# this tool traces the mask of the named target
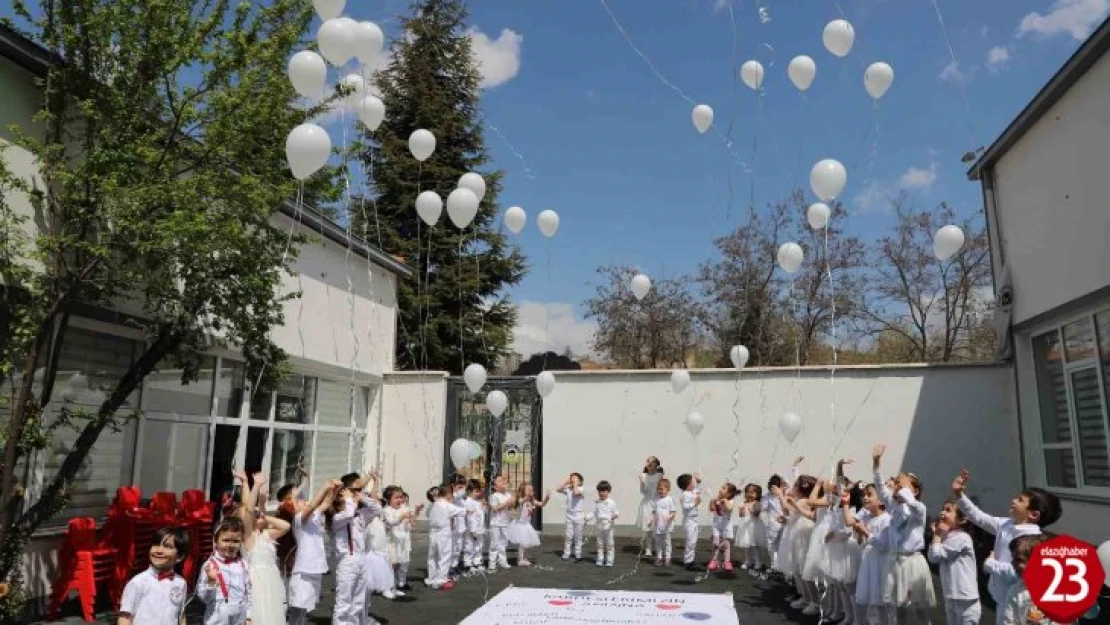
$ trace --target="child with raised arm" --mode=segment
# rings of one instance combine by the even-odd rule
[[[294,560],[288,584],[289,625],[306,625],[308,613],[314,610],[320,598],[323,575],[329,571],[325,547],[324,515],[342,484],[339,480],[329,480],[317,491],[312,500],[307,502],[294,496],[293,534],[297,543],[293,555]]]
[[[583,486],[583,476],[577,472],[573,472],[559,484],[555,490],[566,497],[566,514],[564,548],[562,556],[563,561],[573,558],[579,561],[582,557],[582,552],[585,517],[585,502]]]
[[[1010,586],[1003,602],[997,606],[996,625],[1049,625],[1053,623],[1035,605],[1023,579],[1023,573],[1032,553],[1036,546],[1048,540],[1047,536],[1041,534],[1037,535],[1025,535],[1014,538],[1009,545],[1010,561],[1018,580]]]
[[[332,534],[334,549],[338,555],[335,570],[335,604],[332,621],[333,625],[358,625],[364,622],[367,606],[367,583],[364,553],[365,549],[366,526],[372,518],[381,513],[380,503],[367,495],[367,487],[377,482],[376,473],[371,469],[364,477],[352,472],[341,477],[342,486],[338,491],[325,518]]]
[[[968,519],[959,508],[956,499],[945,502],[940,518],[932,524],[933,539],[928,551],[928,560],[939,566],[947,622],[951,625],[976,625],[980,622],[981,612],[974,546],[971,536],[967,533]]]
[[[471,478],[467,486],[467,498],[463,504],[468,512],[465,521],[467,532],[464,541],[463,564],[466,569],[482,568],[482,555],[485,539],[485,522],[486,518],[484,497],[484,489],[480,481]]]
[[[899,473],[895,480],[897,492],[888,487],[881,469],[881,460],[887,447],[880,443],[873,448],[873,466],[875,486],[891,514],[890,535],[890,559],[883,590],[883,603],[915,613],[917,623],[929,623],[929,613],[936,603],[931,571],[925,558],[921,552],[925,549],[924,535],[927,513],[925,504],[920,501],[922,484],[915,474],[905,472]]]
[[[205,605],[204,625],[242,625],[251,623],[252,612],[250,575],[247,566],[243,561],[240,552],[246,531],[239,515],[233,514],[224,517],[216,529],[214,539],[214,552],[202,567],[200,577],[196,587],[196,595]]]
[[[682,490],[681,503],[683,514],[684,543],[683,564],[687,570],[692,570],[695,566],[696,547],[699,531],[699,509],[701,502],[701,482],[699,474],[681,474],[677,480],[678,487]]]
[[[952,482],[952,490],[960,509],[970,522],[995,536],[994,557],[988,558],[983,567],[988,576],[988,591],[998,606],[1004,601],[1011,586],[1019,581],[1010,560],[1010,544],[1016,537],[1041,534],[1044,528],[1056,522],[1063,513],[1059,498],[1045,490],[1037,488],[1025,488],[1011,500],[1008,517],[993,517],[980,510],[964,493],[970,478],[970,472],[965,469]]]
[[[488,562],[488,570],[492,572],[499,567],[506,569],[511,568],[507,560],[508,532],[511,521],[511,511],[515,504],[513,495],[507,491],[507,479],[502,475],[498,475],[493,479],[492,486],[493,491],[489,498],[490,520],[490,534]]]
[[[453,588],[453,582],[449,579],[453,555],[453,530],[457,519],[465,519],[466,509],[453,503],[453,487],[447,483],[429,490],[427,496],[431,504],[426,510],[429,524],[428,573],[425,583],[429,588],[449,590]]]
[[[185,625],[184,611],[187,586],[185,579],[177,575],[174,570],[175,566],[183,561],[189,550],[189,535],[182,527],[164,527],[155,532],[149,552],[150,568],[131,579],[124,588],[118,617],[117,625]]]

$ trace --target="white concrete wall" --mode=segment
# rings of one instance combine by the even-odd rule
[[[1014,291],[1013,322],[1017,324],[1110,284],[1110,247],[1106,243],[1110,227],[1110,215],[1105,198],[1106,148],[1110,140],[1110,61],[1110,56],[1101,58],[1041,120],[1003,156],[996,166],[997,219],[1005,261],[1010,268]]]
[[[40,189],[44,188],[35,159],[30,152],[13,144],[15,138],[9,128],[13,125],[19,126],[23,132],[32,136],[41,136],[42,126],[31,119],[42,105],[41,92],[34,86],[32,74],[5,58],[0,60],[0,93],[4,94],[0,112],[0,157],[11,173]],[[39,227],[36,223],[36,217],[29,197],[24,192],[12,191],[2,199],[16,212],[29,218],[23,227],[32,244]]]
[[[443,372],[397,372],[386,374],[380,395],[381,401],[372,412],[367,455],[368,462],[375,463],[381,468],[383,483],[403,486],[410,495],[414,503],[423,503],[425,489],[443,480],[445,416],[447,389],[447,374]],[[380,431],[380,446],[374,443]]]

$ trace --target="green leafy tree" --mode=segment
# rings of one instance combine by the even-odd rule
[[[387,112],[380,128],[366,138],[367,147],[362,154],[376,198],[375,216],[365,219],[358,210],[352,219],[354,229],[415,268],[418,279],[398,283],[399,327],[396,362],[403,369],[442,369],[458,374],[472,361],[491,368],[507,353],[517,312],[505,293],[505,288],[518,283],[527,270],[523,254],[495,227],[502,173],[485,169],[490,160],[485,144],[479,110],[479,76],[465,29],[466,10],[462,0],[425,0],[412,4],[412,15],[401,22],[405,35],[392,43],[392,63],[375,76]],[[420,191],[433,190],[446,199],[464,172],[481,172],[488,188],[474,221],[461,232],[444,215],[434,228],[421,223],[413,206]],[[426,162],[418,163],[408,151],[408,137],[419,128],[429,129],[436,137],[436,151]]]
[[[33,121],[3,131],[0,156],[0,336],[0,364],[5,390],[0,512],[0,581],[7,583],[0,620],[17,623],[22,596],[18,565],[27,540],[34,530],[66,507],[72,482],[101,433],[133,416],[119,409],[157,365],[170,360],[183,369],[183,383],[195,379],[203,352],[215,336],[242,351],[252,378],[266,388],[281,374],[284,353],[267,338],[271,328],[282,322],[281,278],[297,255],[287,232],[269,223],[275,209],[295,193],[284,159],[284,137],[307,113],[291,106],[294,95],[284,72],[288,57],[303,44],[312,5],[302,0],[272,0],[262,3],[221,0],[43,0],[35,5],[17,0],[13,5],[30,38],[43,49],[37,86],[42,98]],[[104,400],[90,411],[51,401],[59,351],[77,304],[107,308],[127,299],[143,308],[134,324],[144,335],[143,347],[127,371],[104,388]],[[80,432],[56,474],[46,476],[39,498],[24,502],[16,468],[32,452],[46,448],[52,434],[64,426]],[[37,177],[16,170],[8,156],[12,150],[26,152],[39,163]]]

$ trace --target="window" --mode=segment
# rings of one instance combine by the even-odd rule
[[[1110,309],[1077,318],[1057,328],[1035,335],[1032,339],[1032,347],[1039,413],[1041,442],[1047,485],[1054,488],[1073,490],[1101,496],[1110,496],[1110,414],[1107,399],[1110,394]]]

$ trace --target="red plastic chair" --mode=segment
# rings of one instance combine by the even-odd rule
[[[171,524],[176,520],[178,504],[176,494],[171,492],[157,492],[152,496],[149,507],[153,514],[167,524]]]
[[[190,535],[190,551],[183,563],[183,573],[189,588],[189,593],[193,592],[201,564],[212,554],[213,546],[212,525],[216,506],[215,502],[205,502],[205,493],[197,488],[183,492],[178,511],[180,521]]]
[[[97,540],[95,519],[88,517],[77,517],[69,521],[66,537],[59,554],[59,575],[54,584],[47,612],[51,619],[56,618],[61,605],[71,591],[77,591],[81,606],[84,621],[93,622],[98,584],[107,584],[111,589],[117,558],[117,550]]]

